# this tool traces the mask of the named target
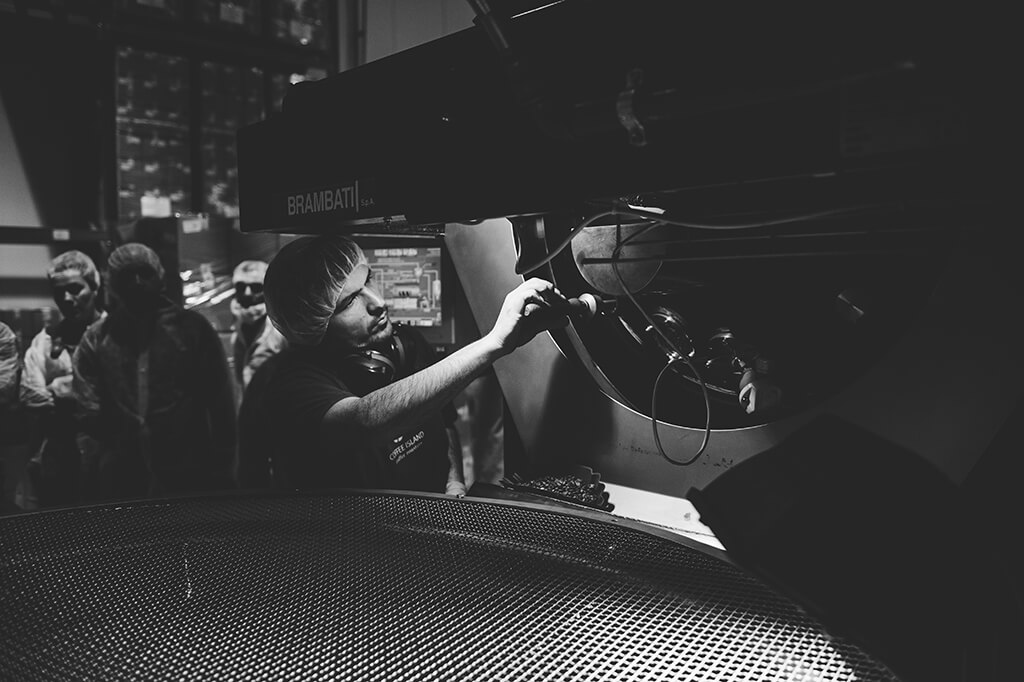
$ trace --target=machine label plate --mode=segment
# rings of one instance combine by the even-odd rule
[[[281,216],[290,219],[328,215],[343,218],[354,218],[366,214],[372,215],[377,203],[374,197],[372,180],[356,179],[313,188],[304,188],[275,196],[275,206]]]

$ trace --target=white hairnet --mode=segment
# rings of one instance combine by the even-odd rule
[[[108,259],[108,266],[111,271],[118,271],[122,268],[140,264],[148,265],[162,274],[163,268],[158,256],[151,248],[143,244],[134,242],[121,245],[112,252]]]
[[[94,291],[99,288],[100,276],[94,261],[86,254],[77,250],[69,250],[55,257],[51,262],[48,272],[48,278],[53,279],[58,273],[68,271],[78,271],[82,278],[91,284]]]
[[[233,283],[261,283],[264,281],[267,268],[267,263],[259,260],[246,260],[239,263],[234,269],[232,279]]]
[[[349,238],[338,235],[322,235],[315,237],[304,237],[286,244],[271,261],[265,276],[264,291],[268,314],[273,324],[291,344],[313,346],[319,344],[335,311],[339,296],[346,279],[353,269],[366,260],[361,248]]]
[[[153,270],[158,281],[162,281],[165,273],[161,262],[156,252],[144,244],[131,242],[121,245],[111,253],[108,259],[108,271],[110,276],[111,290],[118,295],[122,295],[126,292],[120,290],[122,287],[117,276],[122,270],[140,266],[147,266]]]

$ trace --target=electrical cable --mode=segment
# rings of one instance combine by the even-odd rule
[[[633,305],[644,318],[647,323],[661,338],[667,347],[680,356],[685,358],[686,354],[676,347],[674,343],[660,328],[635,297],[626,284],[621,274],[618,263],[622,249],[633,240],[661,225],[659,221],[654,221],[623,240],[616,246],[611,255],[612,267],[614,273],[622,290]]]
[[[836,209],[748,223],[717,224],[699,223],[666,218],[662,209],[647,209],[640,207],[615,205],[610,209],[596,214],[586,219],[573,229],[563,241],[544,257],[530,266],[525,266],[517,260],[515,270],[516,274],[523,274],[537,269],[547,264],[563,251],[582,230],[604,217],[623,216],[657,221],[662,224],[705,230],[742,230],[773,226],[850,213],[859,210],[864,210],[869,207],[857,207]]]
[[[706,421],[702,443],[695,454],[689,459],[685,461],[679,461],[672,458],[666,453],[661,442],[658,430],[657,407],[657,396],[658,388],[663,377],[669,368],[677,362],[684,361],[699,378],[696,369],[687,357],[683,356],[669,360],[656,377],[652,391],[651,404],[651,421],[654,440],[657,448],[662,457],[671,464],[678,466],[690,466],[703,454],[710,439],[710,403],[705,383],[701,379],[700,383],[706,405]]]
[[[658,214],[656,219],[665,224],[681,227],[704,230],[719,231],[752,229],[805,221],[849,213],[859,210],[864,210],[869,207],[848,207],[850,208],[833,209],[817,212],[747,223],[711,224],[679,220],[667,218],[662,214]],[[652,213],[635,207],[629,207],[625,209],[620,209],[617,214],[633,217],[653,219]]]
[[[523,266],[521,262],[517,259],[515,270],[515,274],[524,274],[535,270],[547,264],[566,248],[571,242],[581,231],[595,222],[603,218],[617,215],[616,211],[612,210],[599,213],[585,220],[572,230],[568,236],[553,250],[540,260],[528,267]]]
[[[622,290],[650,327],[674,354],[658,374],[652,391],[651,418],[653,435],[658,451],[665,460],[677,466],[687,466],[694,463],[704,452],[710,438],[711,407],[706,382],[685,353],[681,352],[646,311],[626,285],[618,266],[621,251],[627,244],[658,226],[666,225],[707,230],[732,230],[751,229],[804,221],[848,213],[866,207],[836,209],[749,223],[715,224],[697,223],[666,218],[662,209],[647,209],[615,204],[610,210],[600,212],[582,221],[557,247],[531,266],[523,266],[520,260],[521,252],[517,252],[516,274],[525,274],[548,264],[567,247],[582,230],[603,218],[614,216],[618,217],[617,227],[621,230],[621,216],[644,219],[650,221],[636,232],[619,242],[613,251],[611,259],[614,272]],[[703,441],[696,454],[684,462],[672,459],[665,451],[661,443],[657,425],[656,404],[657,389],[663,376],[669,368],[681,360],[689,367],[701,389],[705,404],[706,418]]]
[[[674,355],[658,374],[652,390],[651,409],[651,421],[655,444],[661,456],[673,465],[688,466],[692,464],[703,454],[710,439],[711,406],[706,383],[697,369],[689,359],[660,328],[635,297],[626,285],[618,267],[618,260],[621,249],[634,239],[661,225],[661,221],[653,221],[617,244],[612,254],[612,264],[613,270],[623,291],[648,324],[661,338]],[[682,360],[689,367],[701,389],[705,404],[706,418],[703,441],[696,454],[686,461],[682,462],[672,459],[665,451],[661,443],[657,424],[656,399],[658,387],[665,372],[674,364]]]

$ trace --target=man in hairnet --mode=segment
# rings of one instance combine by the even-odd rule
[[[268,320],[263,290],[267,263],[259,260],[245,260],[238,264],[233,272],[232,280],[235,292],[231,305],[235,326],[231,339],[235,377],[238,386],[241,390],[249,383],[255,370],[269,358],[282,350],[286,344],[284,337]]]
[[[429,348],[412,328],[394,325],[363,252],[352,240],[335,234],[290,241],[271,261],[264,283],[269,317],[287,339],[290,347],[262,365],[247,388],[241,408],[239,477],[243,485],[258,486],[268,480],[268,469],[276,486],[306,489],[346,487],[414,490],[465,495],[461,452],[450,401],[497,360],[545,329],[564,326],[569,321],[562,315],[542,314],[559,295],[549,282],[531,278],[508,294],[492,331],[436,362],[426,354]]]
[[[87,426],[110,450],[99,464],[93,498],[104,500],[155,497],[232,488],[231,468],[234,456],[235,432],[233,387],[222,344],[215,330],[201,314],[183,308],[164,297],[164,270],[155,252],[140,243],[128,243],[114,250],[108,261],[111,308],[105,321],[88,328],[75,354],[73,391]]]
[[[0,322],[0,409],[9,408],[15,404],[17,399],[20,374],[19,352],[16,333],[5,323]]]
[[[61,314],[59,322],[43,329],[34,337],[24,356],[24,368],[20,388],[20,398],[32,420],[35,433],[34,454],[28,466],[30,490],[26,490],[26,507],[31,508],[74,504],[77,500],[82,457],[90,458],[98,455],[97,443],[80,432],[74,416],[74,402],[72,394],[72,356],[87,327],[101,319],[104,314],[100,309],[100,275],[92,259],[82,251],[70,250],[53,259],[47,273],[54,301]]]
[[[18,406],[18,389],[21,367],[17,335],[6,323],[0,321],[0,514],[21,512],[20,505],[15,504],[13,488],[18,476],[10,476],[8,460],[14,460],[17,456],[12,435],[16,430],[17,415],[15,410]]]

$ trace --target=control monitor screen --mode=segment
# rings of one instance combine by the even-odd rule
[[[378,290],[387,302],[391,320],[411,326],[424,327],[442,327],[444,323],[442,314],[441,247],[390,247],[364,249]]]

